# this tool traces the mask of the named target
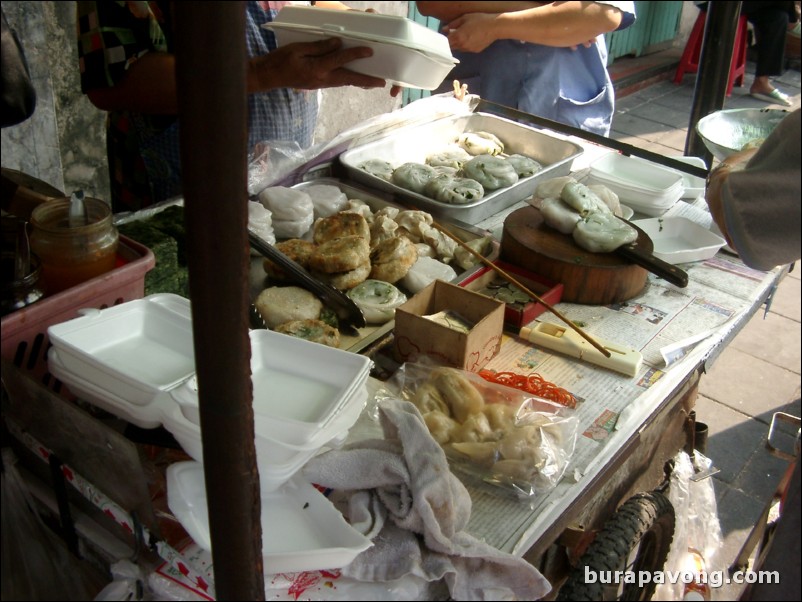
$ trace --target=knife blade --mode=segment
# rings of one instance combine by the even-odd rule
[[[661,278],[681,288],[688,286],[688,277],[687,273],[676,266],[666,262],[658,258],[651,253],[646,251],[635,242],[630,244],[622,245],[613,252],[642,267]]]
[[[346,329],[348,334],[357,335],[356,329],[366,327],[366,322],[364,316],[358,306],[347,295],[335,288],[314,278],[300,265],[288,257],[254,232],[249,228],[248,233],[250,245],[259,253],[276,264],[290,276],[297,284],[316,295],[328,308],[335,312],[338,318],[340,327]]]
[[[678,287],[683,288],[688,285],[688,276],[686,272],[674,265],[664,261],[653,255],[651,251],[646,250],[641,242],[641,236],[646,236],[647,240],[650,240],[647,234],[639,229],[630,221],[620,217],[618,219],[639,231],[638,239],[631,243],[620,246],[613,252],[646,269],[650,272]]]

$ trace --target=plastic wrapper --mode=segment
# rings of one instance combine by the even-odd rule
[[[62,540],[40,518],[36,506],[16,466],[17,460],[10,448],[3,448],[2,453],[1,489],[2,493],[2,570],[2,600],[90,600],[106,584],[91,566],[71,554]]]
[[[433,438],[442,446],[454,468],[465,474],[523,497],[535,496],[553,488],[564,475],[575,448],[578,424],[574,411],[553,402],[510,387],[488,382],[475,373],[428,362],[404,364],[387,383],[387,389],[376,396],[377,403],[390,395],[411,401],[420,411]]]
[[[696,481],[692,480],[697,469],[708,469],[712,462],[698,451],[694,451],[693,461],[686,452],[679,452],[675,457],[669,485],[668,496],[675,510],[675,529],[672,543],[663,571],[683,575],[676,583],[662,583],[657,586],[653,600],[685,600],[690,591],[703,591],[710,595],[717,591],[723,583],[716,583],[715,579],[725,575],[727,568],[721,553],[723,538],[718,517],[713,479],[707,478]],[[708,578],[707,583],[692,583],[700,577],[698,572],[701,567]],[[704,594],[705,599],[712,599]]]
[[[467,94],[463,100],[457,100],[451,92],[432,96],[418,100],[396,111],[375,116],[341,132],[331,140],[314,145],[307,149],[301,149],[297,143],[285,141],[269,141],[257,146],[249,158],[247,187],[250,195],[255,196],[267,187],[281,184],[290,186],[301,182],[305,173],[312,170],[316,165],[330,161],[349,148],[362,145],[389,134],[395,129],[422,124],[444,117],[471,114],[480,97]]]

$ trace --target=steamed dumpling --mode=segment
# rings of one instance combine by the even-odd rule
[[[482,131],[476,132],[467,132],[460,135],[458,142],[459,146],[474,156],[482,155],[486,154],[494,156],[503,153],[504,149],[504,144],[498,137],[491,133]]]
[[[314,206],[310,195],[303,191],[281,186],[267,188],[258,194],[259,201],[270,210],[274,221],[304,221],[314,214]]]
[[[315,217],[325,217],[330,216],[346,208],[348,204],[348,200],[346,195],[338,186],[318,184],[306,187],[304,190],[310,197],[313,204]]]
[[[611,210],[606,203],[587,186],[578,182],[568,182],[561,190],[560,197],[563,201],[575,210],[579,212],[583,217],[592,212],[608,213],[612,214]]]
[[[538,198],[559,198],[564,187],[568,182],[577,182],[572,176],[559,176],[557,177],[548,179],[539,183],[536,189],[534,197]]]
[[[425,187],[428,181],[437,175],[433,167],[419,163],[409,162],[400,166],[393,171],[392,178],[392,182],[398,186],[403,188],[423,195]]]
[[[405,289],[414,294],[422,290],[432,282],[436,280],[441,280],[447,282],[452,281],[457,275],[456,271],[450,266],[434,258],[428,257],[419,257],[400,282]]]
[[[463,178],[444,175],[438,175],[430,180],[426,185],[424,191],[426,195],[438,201],[450,204],[461,205],[477,201],[481,199],[484,195],[484,190],[481,184],[475,180],[468,178]]]
[[[471,159],[472,156],[460,146],[453,146],[443,151],[429,155],[426,159],[426,163],[434,167],[442,166],[460,169],[464,163]]]
[[[637,230],[610,212],[596,212],[590,213],[590,214],[578,222],[573,232],[573,237],[578,246],[590,252],[611,252],[623,245],[635,242],[638,236]]]
[[[463,166],[463,175],[476,181],[482,185],[485,190],[494,190],[514,185],[519,179],[517,174],[513,166],[506,159],[485,154],[473,158]]]
[[[391,182],[392,175],[394,168],[389,162],[377,159],[371,159],[360,165],[359,168],[372,175]]]
[[[544,198],[540,206],[540,210],[546,224],[564,234],[572,234],[577,223],[583,218],[578,212],[558,198]]]
[[[519,178],[523,178],[531,176],[543,169],[542,164],[526,156],[518,154],[508,155],[506,159],[514,168]]]

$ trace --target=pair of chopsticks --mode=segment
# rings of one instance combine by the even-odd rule
[[[586,340],[606,357],[611,357],[611,352],[592,338],[591,336],[567,318],[560,312],[500,267],[473,249],[437,222],[433,222],[432,226],[453,240],[484,264],[492,269],[509,282],[515,285],[528,295],[533,299],[540,303],[549,311],[562,321]]]

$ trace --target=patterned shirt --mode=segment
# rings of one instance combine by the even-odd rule
[[[92,89],[112,87],[122,80],[131,65],[148,52],[174,52],[170,6],[168,1],[101,1],[95,2],[77,1],[78,41],[82,92],[86,93]],[[109,112],[107,127],[107,150],[111,183],[112,206],[115,212],[136,210],[181,194],[181,173],[177,116],[143,114],[124,110]],[[249,149],[269,140],[295,141],[302,149],[311,146],[318,110],[317,93],[313,91],[296,91],[284,88],[249,95]],[[274,34],[260,26],[273,20],[278,12],[287,2],[248,1],[246,5],[246,39],[248,56],[256,56],[265,54],[277,48]]]

